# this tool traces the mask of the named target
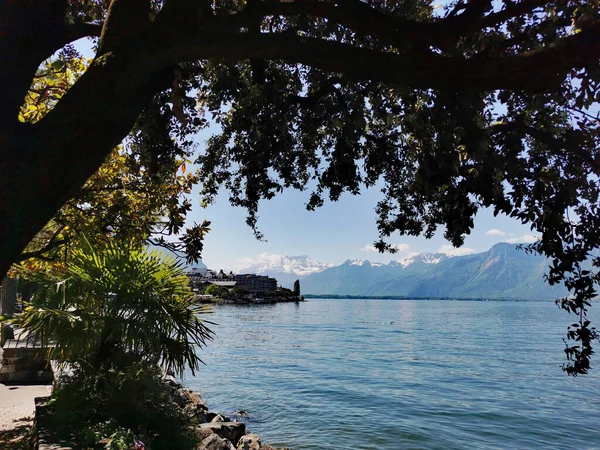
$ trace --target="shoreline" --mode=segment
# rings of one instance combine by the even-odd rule
[[[208,298],[197,298],[195,302],[199,304],[230,305],[243,305],[245,306],[254,304],[259,305],[281,303],[299,303],[305,301],[302,297],[264,297],[260,298],[254,297],[241,296],[237,297],[228,297],[222,298],[218,297]]]
[[[181,408],[189,417],[197,420],[199,424],[193,425],[193,432],[198,440],[195,450],[292,450],[286,447],[276,447],[262,441],[260,437],[246,428],[246,423],[235,418],[231,418],[219,412],[210,410],[207,404],[200,394],[192,390],[170,375],[164,375],[161,380],[170,390],[175,407]],[[57,448],[68,450],[74,450],[54,433],[51,424],[48,419],[48,404],[52,394],[35,398],[34,414],[31,437],[39,450],[51,450]],[[239,410],[239,416],[243,417],[246,413]]]
[[[196,417],[201,423],[195,430],[200,442],[195,450],[292,450],[284,446],[279,448],[263,442],[260,437],[246,428],[246,423],[235,418],[231,418],[219,412],[210,410],[207,404],[201,395],[189,388],[173,377],[168,375],[163,377],[163,381],[171,388],[173,396],[177,404],[185,410]],[[248,414],[244,411],[238,411],[240,418]]]

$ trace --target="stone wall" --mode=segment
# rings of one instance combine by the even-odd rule
[[[46,357],[48,349],[28,347],[26,343],[15,340],[7,340],[2,350],[0,369],[0,383],[5,384],[48,384],[52,383],[53,375]]]

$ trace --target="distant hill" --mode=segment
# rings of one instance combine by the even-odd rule
[[[393,261],[388,264],[372,263],[367,260],[349,260],[341,265],[329,268],[305,277],[301,284],[303,294],[356,295],[381,296],[391,295],[423,297],[498,298],[538,299],[557,298],[567,293],[565,286],[549,286],[543,278],[548,266],[548,261],[544,256],[528,254],[513,244],[499,243],[486,252],[464,256],[451,256],[443,254],[420,254],[403,261]]]

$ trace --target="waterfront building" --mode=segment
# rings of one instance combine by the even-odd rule
[[[236,285],[238,287],[244,287],[249,291],[253,293],[264,293],[276,290],[277,288],[277,280],[274,278],[252,274],[241,274],[239,275],[235,275]]]
[[[241,274],[225,273],[222,269],[218,272],[209,269],[203,272],[193,269],[188,274],[192,282],[196,287],[201,288],[211,284],[228,288],[238,287],[242,287],[254,294],[266,293],[277,289],[277,281],[275,278],[253,274]]]

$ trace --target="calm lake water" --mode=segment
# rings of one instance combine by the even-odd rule
[[[208,318],[216,323],[216,337],[200,354],[207,365],[194,377],[187,376],[184,383],[201,393],[211,408],[232,416],[237,409],[251,413],[246,426],[272,445],[301,449],[337,450],[362,449],[566,448],[571,449],[600,448],[600,343],[591,376],[568,377],[559,369],[564,359],[562,338],[572,318],[550,302],[507,302],[351,300],[309,300],[305,303],[246,307],[219,306]],[[592,317],[599,326],[600,311],[593,311]]]

